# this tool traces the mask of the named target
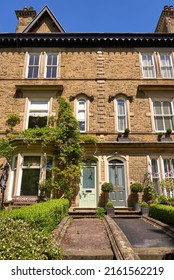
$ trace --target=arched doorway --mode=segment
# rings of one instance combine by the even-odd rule
[[[86,159],[84,162],[84,164],[81,171],[80,188],[79,193],[79,207],[85,207],[92,208],[97,206],[97,161],[94,159]]]
[[[125,165],[123,161],[117,159],[111,160],[108,163],[108,168],[109,182],[113,183],[114,189],[113,191],[109,193],[109,200],[113,202],[114,207],[125,207],[126,205],[126,192],[125,173]]]

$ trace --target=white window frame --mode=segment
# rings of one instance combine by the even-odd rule
[[[173,101],[165,100],[157,100],[159,99],[155,100],[156,99],[152,100],[153,113],[154,125],[155,131],[160,132],[166,132],[166,130],[170,128],[173,132],[174,122],[174,114]],[[165,114],[164,112],[164,108],[163,103],[165,102],[169,102],[171,105],[171,112],[172,110],[171,114]],[[160,102],[161,104],[161,112],[163,113],[159,114],[156,114],[155,109],[155,105],[154,107],[155,102]],[[157,121],[155,120],[159,117],[161,117],[163,122],[163,130],[159,129],[157,126]],[[170,127],[166,127],[165,121],[165,117],[166,118],[168,117],[172,118],[170,120],[171,124],[170,122]]]
[[[48,119],[50,112],[50,100],[48,99],[38,99],[30,98],[32,99],[28,99],[28,108],[27,112],[26,125],[26,129],[28,129],[29,119],[29,117],[35,114],[38,114],[42,116],[46,116],[47,118],[47,125],[48,123]],[[31,102],[39,102],[37,103],[47,102],[48,104],[48,108],[47,112],[43,112],[40,110],[33,112],[35,111],[31,111]]]
[[[58,74],[58,66],[59,54],[55,53],[46,53],[45,65],[44,78],[49,79],[53,79],[57,78]],[[51,54],[51,56],[56,56],[57,60],[57,64],[53,65],[53,64],[48,65],[48,58]],[[54,78],[52,75],[49,77],[47,76],[47,72],[48,68],[56,68],[56,75]],[[52,70],[51,71],[52,73]]]
[[[169,53],[159,53],[160,69],[162,78],[164,78],[169,79],[174,78],[174,73],[173,66],[172,55]],[[166,61],[166,57],[170,57],[169,58],[169,60],[167,60],[171,63],[169,65],[165,64],[163,66],[162,61],[162,56],[164,56]],[[167,74],[166,76],[164,75]]]
[[[40,53],[29,53],[28,56],[27,69],[26,74],[26,78],[31,79],[35,79],[39,78],[40,71],[40,67],[41,55]],[[30,58],[32,55],[35,56],[39,56],[39,59],[38,64],[34,64],[32,65],[28,64],[30,63]],[[31,77],[27,76],[29,75],[29,69],[32,68],[33,68],[34,71],[34,67],[35,68],[38,67],[38,70],[36,78],[35,76],[34,78],[32,73],[32,76]],[[34,73],[34,72],[33,70],[32,72]]]
[[[117,99],[116,97],[116,118],[117,122],[116,120],[117,130],[119,132],[124,132],[127,127],[128,127],[127,116],[127,101],[126,99],[122,97],[118,97]],[[118,101],[120,101],[124,102],[124,112],[123,114],[119,114]],[[119,118],[123,118],[124,119],[125,127],[124,126],[122,130],[120,127],[118,126],[120,126],[119,122]]]
[[[40,171],[39,179],[39,183],[43,182],[46,178],[47,170],[50,168],[47,168],[47,158],[52,158],[52,163],[54,167],[54,157],[51,155],[46,155],[46,165],[45,163],[45,159],[43,154],[37,153],[35,154],[27,153],[25,154],[18,154],[19,160],[16,167],[15,166],[16,170],[16,176],[14,175],[13,176],[11,179],[12,179],[13,191],[13,193],[15,189],[15,195],[20,196],[21,194],[22,178],[23,174],[23,170],[28,169],[39,169]],[[34,165],[30,167],[31,166],[25,166],[23,165],[24,161],[24,158],[29,156],[32,157],[40,157],[40,164],[35,166]],[[40,195],[40,192],[38,188],[38,195]],[[14,162],[16,156],[15,156],[13,160]],[[16,177],[17,175],[18,176],[17,179],[16,181]],[[16,188],[15,186],[16,183]],[[26,195],[29,196],[31,195]],[[14,166],[14,163],[13,164]]]
[[[156,185],[155,189],[158,194],[160,194],[160,185],[159,187],[158,183],[161,179],[160,167],[159,158],[153,157],[150,158],[151,175],[151,180],[155,186],[156,183]],[[153,173],[153,169],[152,160],[155,160],[157,165],[157,172],[155,173]]]
[[[152,79],[156,78],[156,70],[155,65],[154,54],[152,53],[143,53],[141,54],[141,58],[142,72],[143,78]],[[148,62],[146,66],[146,64],[144,64],[143,56],[146,56],[146,59],[149,55],[151,57],[152,63],[151,65],[148,65]],[[145,75],[145,74],[148,70],[148,73],[152,72],[152,75]],[[146,70],[144,69],[147,68]]]
[[[80,129],[80,132],[85,133],[87,129],[87,102],[86,98],[82,97],[81,97],[77,99],[77,106],[76,117],[78,122],[82,121],[83,123],[84,121],[84,129]],[[84,102],[84,109],[80,108],[80,106],[79,102],[82,101]],[[84,118],[82,118],[84,119],[80,118],[80,113],[84,113]],[[80,123],[79,126],[80,128]]]

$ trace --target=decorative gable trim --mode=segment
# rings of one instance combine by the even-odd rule
[[[32,31],[31,30],[35,27],[33,26],[37,26],[40,19],[44,17],[44,14],[50,15],[49,16],[51,19],[53,23],[54,23],[58,30],[57,32],[64,33],[65,31],[61,25],[57,20],[54,15],[51,11],[47,5],[38,13],[38,15],[33,19],[34,20],[30,22],[24,30],[23,33],[27,33]]]

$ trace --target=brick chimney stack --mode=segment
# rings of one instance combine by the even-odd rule
[[[174,33],[174,8],[173,6],[169,6],[165,5],[163,10],[159,19],[155,32]]]
[[[31,22],[36,15],[36,11],[31,7],[28,8],[26,5],[23,9],[24,10],[17,10],[15,11],[18,21],[18,23],[16,27],[16,32],[18,33],[23,32],[23,31],[27,25]]]

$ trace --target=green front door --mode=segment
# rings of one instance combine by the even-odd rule
[[[81,174],[80,188],[79,195],[79,207],[93,208],[93,207],[95,208],[97,204],[96,187],[96,162],[95,164],[94,162],[84,166],[83,167]]]
[[[109,162],[109,182],[113,183],[114,189],[113,191],[109,193],[109,198],[113,203],[114,207],[124,207],[126,206],[125,193],[125,173],[124,166],[123,162],[122,162],[118,160],[113,160]]]

